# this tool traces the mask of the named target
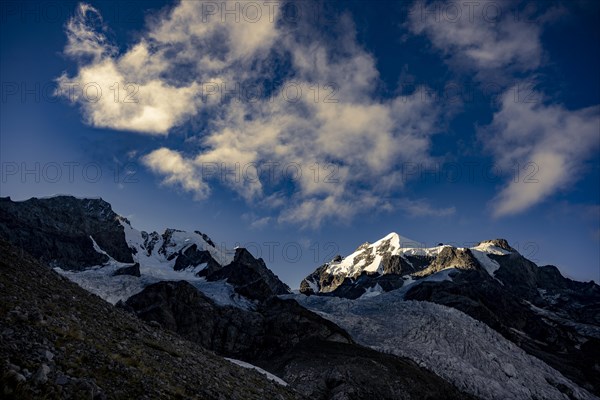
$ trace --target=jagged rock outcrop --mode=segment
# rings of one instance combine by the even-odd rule
[[[335,289],[329,292],[322,292],[318,295],[327,296],[333,296],[351,299],[356,299],[364,295],[370,290],[377,290],[385,292],[401,288],[405,282],[403,277],[397,274],[390,273],[382,275],[376,274],[368,274],[363,272],[357,278],[345,278],[341,283],[337,285]],[[307,295],[315,294],[312,288],[301,287],[300,292]]]
[[[174,270],[179,271],[192,267],[196,267],[201,264],[206,264],[207,271],[212,271],[220,268],[221,267],[214,259],[208,250],[199,250],[197,244],[192,244],[192,245],[177,253],[174,266]]]
[[[484,241],[478,243],[475,247],[478,247],[484,244],[486,244],[494,246],[505,250],[509,252],[514,252],[512,253],[518,252],[513,248],[511,247],[506,239],[501,238],[497,238],[497,239],[488,240]]]
[[[250,252],[243,248],[237,248],[235,254],[233,261],[229,264],[211,273],[202,271],[199,276],[206,276],[207,280],[212,281],[225,280],[235,287],[236,292],[250,299],[259,300],[264,300],[272,296],[286,294],[290,293],[290,288],[286,285],[269,269],[261,258],[255,259]]]
[[[212,240],[208,235],[197,230],[193,232],[201,236],[205,242],[206,242],[211,246],[214,248],[216,247],[215,243]]]
[[[428,267],[414,273],[414,277],[423,277],[450,268],[454,268],[462,270],[472,270],[479,269],[480,267],[479,263],[468,248],[457,248],[449,246],[444,246],[435,259],[430,263]]]
[[[140,233],[143,240],[143,242],[140,247],[142,247],[145,251],[146,256],[150,256],[153,252],[157,243],[158,243],[161,238],[161,237],[157,232],[153,232],[149,233],[142,231]]]
[[[120,262],[133,263],[132,253],[126,243],[123,228],[119,221],[119,217],[112,209],[110,204],[101,199],[80,199],[70,196],[57,196],[51,198],[39,199],[35,198],[20,202],[14,202],[9,198],[0,198],[0,237],[27,251],[31,255],[50,265],[68,270],[80,270],[105,263],[111,257]],[[94,241],[108,256],[94,249]]]

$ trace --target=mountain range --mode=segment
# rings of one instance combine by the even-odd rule
[[[81,398],[81,392],[95,398],[180,398],[443,399],[595,399],[600,393],[600,288],[595,282],[577,282],[564,277],[556,266],[537,266],[502,239],[487,240],[467,249],[443,244],[428,248],[395,233],[358,247],[355,252],[320,266],[302,281],[299,292],[294,292],[245,248],[222,249],[206,233],[167,229],[163,233],[138,231],[103,200],[58,196],[17,202],[0,197],[1,286],[2,390],[6,398]]]

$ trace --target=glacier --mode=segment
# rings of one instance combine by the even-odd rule
[[[513,400],[599,399],[566,378],[559,372],[540,360],[530,355],[486,325],[455,309],[428,302],[404,301],[402,289],[354,300],[328,296],[307,296],[300,294],[281,296],[294,299],[302,305],[337,324],[348,332],[358,343],[379,351],[409,358],[447,380],[463,391],[487,400]]]

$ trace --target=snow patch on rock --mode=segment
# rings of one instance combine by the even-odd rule
[[[253,369],[262,374],[266,376],[268,379],[273,381],[283,386],[288,386],[288,383],[276,376],[256,366],[243,361],[238,360],[229,358],[224,358],[227,360],[241,367],[249,369]]]

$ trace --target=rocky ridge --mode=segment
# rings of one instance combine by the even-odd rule
[[[54,267],[59,267],[66,270],[81,270],[107,262],[110,257],[97,251],[94,244],[96,244],[118,261],[125,263],[133,263],[131,252],[126,243],[124,231],[118,220],[119,216],[112,210],[110,204],[101,199],[80,199],[70,196],[58,196],[44,199],[35,198],[20,202],[14,202],[8,198],[0,198],[0,236],[19,247],[24,248],[33,256]]]

